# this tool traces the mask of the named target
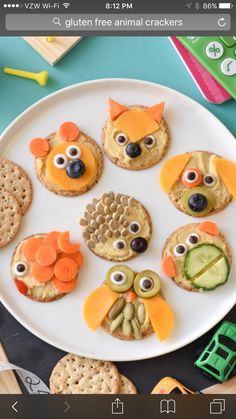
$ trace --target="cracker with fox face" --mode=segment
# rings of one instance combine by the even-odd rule
[[[91,138],[80,130],[78,126],[72,122],[65,122],[60,126],[58,131],[53,133],[46,138],[34,138],[30,144],[30,151],[35,157],[35,169],[37,177],[45,187],[56,194],[64,196],[78,196],[88,191],[98,182],[103,170],[103,155],[101,150],[97,143]]]
[[[150,107],[138,106],[131,106],[127,107],[110,99],[109,102],[109,114],[108,119],[103,129],[103,143],[105,151],[107,155],[113,163],[120,167],[131,170],[140,170],[148,168],[159,162],[165,154],[169,145],[169,129],[163,117],[164,101],[158,104]]]
[[[175,206],[180,210],[193,217],[203,217],[221,211],[229,204],[232,199],[236,199],[236,163],[222,158],[211,152],[205,151],[194,151],[183,154],[177,155],[166,161],[161,169],[160,178],[161,185],[163,190],[168,193],[170,199]]]
[[[154,332],[161,342],[168,338],[173,328],[174,318],[173,313],[170,307],[164,299],[161,287],[161,281],[157,273],[150,270],[146,270],[136,273],[132,269],[125,265],[114,265],[107,273],[105,281],[100,287],[96,289],[86,298],[84,306],[84,317],[86,322],[90,329],[94,331],[100,326],[113,336],[120,339],[127,340],[143,339]]]

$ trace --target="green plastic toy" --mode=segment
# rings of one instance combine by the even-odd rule
[[[222,382],[226,381],[236,366],[236,324],[226,321],[224,321],[217,330],[200,356],[194,364],[218,380]]]

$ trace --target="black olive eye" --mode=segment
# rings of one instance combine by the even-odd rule
[[[140,281],[140,287],[142,291],[147,292],[151,290],[152,290],[152,289],[154,285],[153,280],[151,278],[147,277],[143,277]]]
[[[60,169],[65,169],[68,161],[67,157],[63,154],[56,154],[53,159],[55,167],[59,168]]]
[[[156,142],[156,140],[154,136],[151,135],[147,136],[144,140],[144,145],[148,148],[153,148]]]
[[[123,250],[125,248],[126,244],[124,240],[117,240],[113,243],[113,247],[118,250]]]
[[[174,255],[178,257],[180,257],[184,255],[187,249],[185,244],[181,243],[180,243],[176,245],[174,249]]]
[[[118,285],[124,285],[126,283],[127,279],[126,274],[124,272],[118,271],[116,271],[112,273],[110,278],[113,284]]]
[[[210,174],[205,174],[207,175],[204,175],[203,181],[206,186],[211,187],[215,185],[216,181],[216,180],[215,176],[214,176]]]
[[[132,234],[136,234],[140,232],[141,228],[140,223],[136,221],[132,221],[134,222],[131,222],[128,228],[129,232]]]
[[[120,133],[116,135],[115,139],[118,144],[122,146],[126,144],[127,144],[128,140],[128,138],[126,134],[124,133]]]
[[[15,275],[19,276],[17,277],[22,277],[27,273],[28,269],[28,265],[24,262],[23,261],[21,262],[22,261],[18,262],[14,265],[14,271]]]
[[[187,238],[186,242],[188,245],[192,245],[197,244],[199,240],[199,236],[195,233],[191,233]]]
[[[66,154],[69,158],[73,159],[76,159],[80,157],[81,153],[81,151],[79,147],[75,145],[73,145],[69,146],[66,150]]]

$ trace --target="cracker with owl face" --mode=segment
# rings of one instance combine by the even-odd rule
[[[171,333],[173,327],[174,319],[173,313],[170,307],[163,298],[163,294],[161,290],[161,282],[158,274],[151,270],[147,270],[137,273],[127,266],[123,265],[114,265],[107,273],[105,281],[100,288],[95,289],[86,299],[84,305],[84,317],[86,322],[90,329],[94,331],[101,326],[113,336],[120,339],[128,340],[143,339],[154,332],[161,342],[168,338]]]
[[[205,221],[201,223],[195,223],[184,226],[173,232],[166,242],[163,250],[162,271],[169,277],[179,286],[189,291],[197,291],[212,290],[219,286],[224,284],[228,279],[230,271],[230,266],[232,257],[230,247],[222,233],[221,234],[216,224],[210,221]]]
[[[138,106],[131,106],[127,107],[110,99],[109,102],[109,116],[102,133],[104,149],[107,155],[113,163],[123,168],[131,170],[140,170],[148,168],[159,162],[163,157],[168,149],[170,138],[168,126],[163,117],[164,102],[162,102],[150,107]]]
[[[91,203],[87,205],[84,215],[80,222],[83,229],[83,236],[90,250],[100,257],[107,260],[121,262],[133,258],[146,251],[151,235],[152,229],[152,225],[150,217],[144,206],[138,201],[132,197],[118,193],[111,192],[104,193],[100,199],[94,198]]]
[[[64,122],[59,128],[59,130],[50,135],[46,138],[34,138],[30,144],[30,150],[35,158],[35,169],[37,177],[45,187],[56,194],[71,197],[80,195],[88,191],[98,182],[103,170],[103,155],[101,150],[97,143],[91,138],[80,130],[78,126],[72,122]]]
[[[221,211],[229,204],[232,199],[236,199],[236,163],[222,158],[213,153],[206,151],[194,151],[183,154],[177,155],[166,161],[161,169],[160,178],[161,185],[164,191],[167,192],[172,203],[180,210],[191,216],[198,217],[203,217]]]

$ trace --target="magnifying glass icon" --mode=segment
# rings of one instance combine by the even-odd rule
[[[54,17],[53,20],[53,24],[61,26],[61,22],[59,17]]]

